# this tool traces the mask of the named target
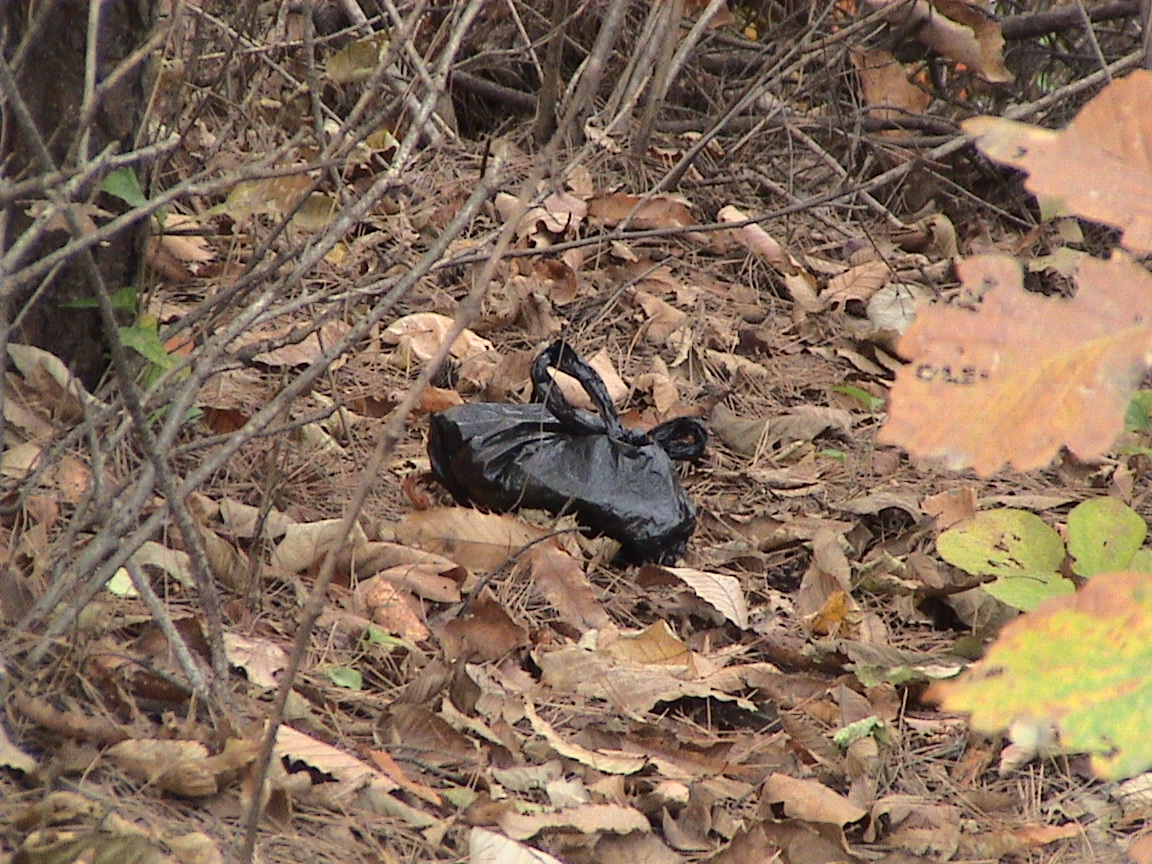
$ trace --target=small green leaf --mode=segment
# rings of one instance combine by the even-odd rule
[[[847,750],[850,745],[856,741],[873,735],[882,743],[887,743],[886,726],[885,722],[878,717],[874,715],[850,724],[836,731],[833,735],[833,742],[843,750]]]
[[[144,205],[148,200],[144,193],[134,170],[130,167],[124,167],[109,173],[104,179],[101,185],[101,191],[120,199],[134,208]]]
[[[142,318],[137,324],[131,327],[119,328],[118,332],[122,343],[138,353],[159,369],[168,369],[176,360],[168,353],[159,337],[158,330],[158,322],[154,319]]]
[[[1152,390],[1143,389],[1137,391],[1133,396],[1127,408],[1125,419],[1125,431],[1143,431],[1152,427]]]
[[[136,315],[138,298],[135,286],[126,285],[111,294],[109,298],[114,312]],[[99,301],[95,298],[86,298],[78,300],[64,302],[59,304],[61,308],[99,308]]]
[[[1082,502],[1070,512],[1067,521],[1068,551],[1074,560],[1072,568],[1077,575],[1088,577],[1109,570],[1127,569],[1133,557],[1143,544],[1147,533],[1147,525],[1142,517],[1122,502],[1112,497],[1102,497]]]
[[[847,454],[842,450],[835,448],[824,448],[817,452],[817,455],[843,462],[847,460]]]
[[[832,392],[834,392],[846,395],[858,401],[869,411],[875,411],[881,409],[885,400],[881,397],[876,396],[861,388],[853,385],[838,385],[831,388]]]
[[[348,667],[331,667],[327,673],[329,678],[334,685],[351,690],[358,691],[363,690],[363,676],[358,670]]]

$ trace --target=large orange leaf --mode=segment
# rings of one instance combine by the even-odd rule
[[[899,343],[900,352],[911,362],[897,374],[889,416],[878,440],[899,445],[919,456],[941,459],[951,468],[970,467],[986,477],[1007,463],[1022,471],[1043,467],[1064,445],[1081,460],[1102,456],[1122,430],[1125,409],[1152,350],[1152,274],[1118,254],[1108,261],[1086,258],[1076,273],[1078,290],[1071,300],[1024,291],[1019,263],[1007,256],[979,256],[961,263],[959,271],[966,286],[986,293],[977,311],[942,305],[926,307]]]
[[[1027,188],[1035,194],[1059,198],[1071,212],[1124,229],[1123,242],[1127,248],[1143,253],[1152,252],[1152,71],[1138,70],[1121,80],[1115,81],[1086,105],[1067,128],[1058,132],[994,117],[977,117],[964,123],[964,130],[979,137],[976,144],[991,158],[1029,172]]]

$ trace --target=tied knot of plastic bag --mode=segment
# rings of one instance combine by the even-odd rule
[[[433,475],[459,503],[499,512],[523,508],[544,510],[557,515],[573,513],[586,531],[611,537],[621,543],[621,555],[626,561],[672,563],[682,556],[696,523],[696,508],[681,485],[673,460],[695,461],[702,453],[708,436],[702,422],[690,417],[674,418],[646,432],[624,428],[600,375],[561,339],[542,351],[532,366],[533,398],[532,404],[476,403],[457,406],[431,416],[428,449]],[[551,367],[578,380],[596,408],[596,414],[571,405],[549,372]]]

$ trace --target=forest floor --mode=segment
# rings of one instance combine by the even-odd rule
[[[220,583],[220,613],[231,676],[217,683],[220,702],[191,696],[186,672],[146,604],[129,586],[108,585],[36,670],[11,665],[0,776],[0,862],[234,860],[255,791],[250,771],[310,595],[358,488],[368,493],[350,538],[345,538],[290,695],[267,786],[254,859],[268,862],[557,861],[579,864],[710,862],[1122,861],[1146,814],[1074,755],[1043,759],[938,708],[929,684],[959,673],[1015,614],[938,557],[934,541],[946,526],[983,507],[1020,506],[1059,528],[1073,504],[1109,493],[1152,515],[1138,490],[1147,459],[1120,457],[987,478],[935,469],[875,440],[899,358],[895,343],[919,299],[956,300],[955,259],[985,250],[1044,255],[1064,243],[1069,227],[1050,223],[1026,231],[967,190],[990,182],[986,168],[928,166],[865,207],[810,206],[760,226],[766,235],[692,228],[785,207],[838,180],[824,148],[782,149],[777,133],[717,136],[672,193],[639,200],[695,142],[695,133],[658,132],[640,157],[610,138],[557,154],[528,214],[516,216],[514,180],[473,219],[444,259],[310,389],[282,405],[280,434],[248,440],[189,499]],[[527,400],[531,360],[559,336],[602,371],[626,426],[643,429],[677,416],[699,416],[711,434],[703,457],[677,470],[698,517],[685,557],[674,567],[613,564],[611,547],[542,512],[493,516],[458,506],[428,477],[428,413],[462,402]],[[530,116],[504,124],[497,147],[463,139],[427,147],[395,196],[366,216],[293,290],[279,314],[232,345],[267,345],[206,381],[173,454],[176,474],[193,471],[359,319],[382,279],[412,264],[473,193],[491,151],[519,181],[534,170]],[[168,249],[147,294],[147,310],[163,327],[193,312],[243,275],[288,185],[189,205],[187,217],[214,228]],[[140,456],[126,442],[99,468],[80,439],[6,532],[9,561],[35,576],[96,469],[112,477]],[[494,234],[514,219],[513,255],[498,262],[460,347],[417,404],[378,474],[365,478],[381,433],[478,279]],[[205,671],[210,627],[177,526],[169,520],[138,560]],[[191,166],[224,134],[207,115],[183,153]],[[51,400],[29,375],[20,391],[35,410]],[[252,123],[269,140],[285,137],[273,111]],[[320,228],[295,224],[275,242],[299,245]],[[627,216],[645,236],[603,241]],[[371,165],[348,160],[340,175],[354,187]],[[45,423],[68,432],[68,420],[45,409]],[[234,162],[250,156],[237,138]]]

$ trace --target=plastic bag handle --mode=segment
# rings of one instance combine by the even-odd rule
[[[681,461],[696,461],[703,454],[708,435],[706,428],[700,420],[690,417],[678,417],[666,421],[652,428],[648,434],[668,455],[671,459]]]
[[[572,347],[562,340],[557,340],[538,356],[532,365],[533,401],[543,401],[550,412],[573,430],[585,434],[608,434],[611,438],[640,446],[654,441],[674,460],[695,462],[702,454],[709,434],[701,421],[688,417],[673,418],[654,427],[647,433],[624,428],[600,374],[581,358]],[[587,413],[578,410],[568,402],[560,388],[548,373],[549,366],[574,377],[588,394],[603,422],[603,427],[591,422]]]
[[[613,439],[636,443],[636,436],[627,434],[621,423],[617,412],[600,374],[579,356],[576,351],[563,340],[556,340],[534,360],[531,372],[534,401],[543,401],[550,412],[575,431],[587,434],[607,434]],[[548,373],[549,366],[569,375],[578,381],[591,400],[603,422],[603,428],[590,422],[587,417],[568,402],[558,384]]]

